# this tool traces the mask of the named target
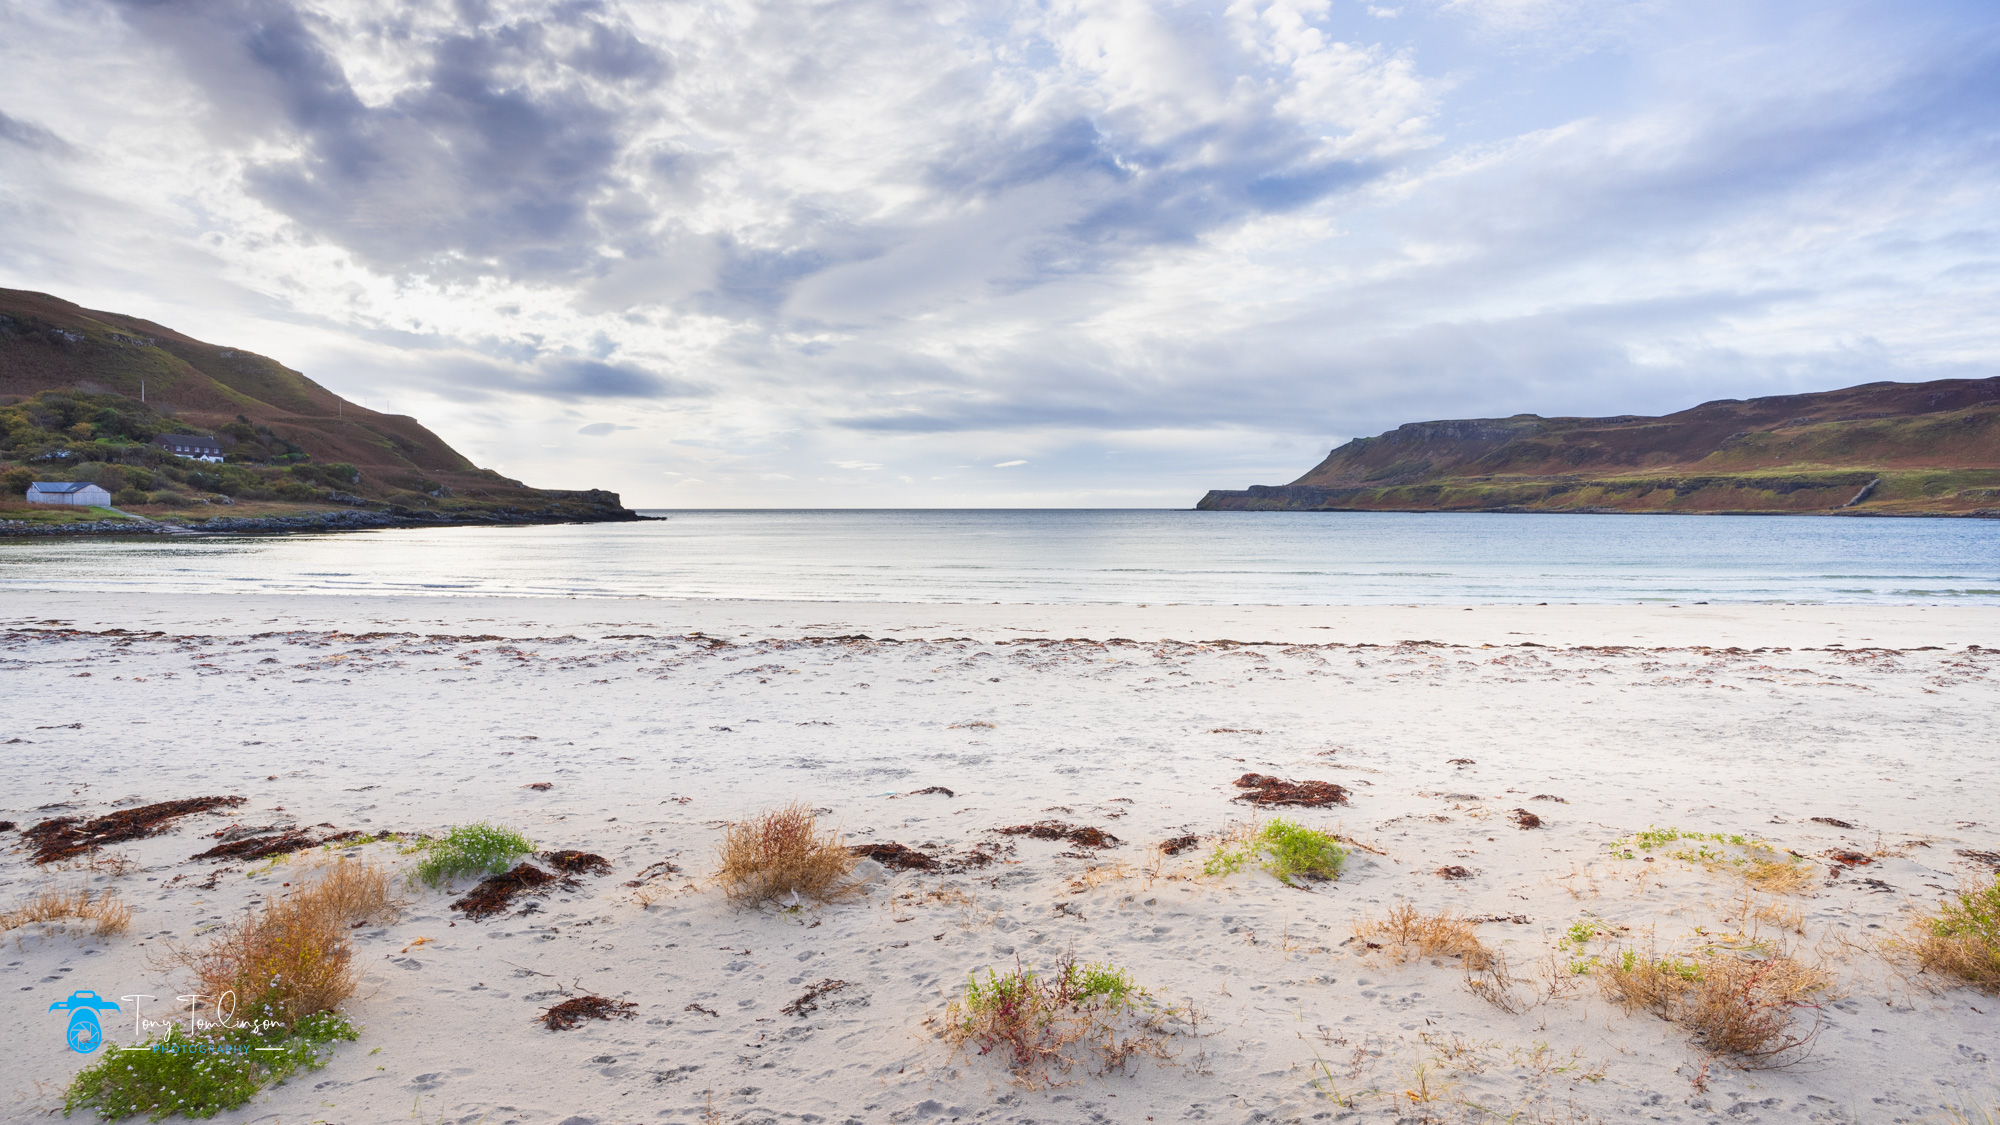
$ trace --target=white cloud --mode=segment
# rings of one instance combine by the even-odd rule
[[[1785,0],[1758,21],[1717,0],[1671,6],[1606,0],[1428,0],[1389,20],[1328,0],[1239,0],[1175,7],[1107,0],[910,10],[883,0],[802,9],[762,3],[548,5],[227,0],[197,7],[30,0],[11,7],[0,70],[0,284],[40,289],[279,357],[355,400],[392,398],[475,458],[552,487],[637,480],[702,482],[713,503],[904,503],[1070,502],[1113,493],[1184,505],[1206,488],[1296,477],[1337,440],[1425,416],[1674,409],[1694,401],[1878,379],[1990,373],[2000,349],[2000,187],[1991,29],[1973,8],[1917,21],[1881,0],[1831,9]],[[961,466],[1017,466],[1039,470],[1009,482]]]

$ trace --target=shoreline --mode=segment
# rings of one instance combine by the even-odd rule
[[[1231,605],[811,601],[716,598],[462,595],[240,594],[103,594],[0,590],[0,628],[57,618],[81,628],[146,627],[185,632],[204,625],[225,629],[285,627],[353,631],[453,629],[467,621],[530,632],[597,627],[716,633],[745,630],[780,639],[865,632],[885,635],[977,629],[989,640],[1029,635],[1201,643],[1392,645],[1413,640],[1449,644],[1672,647],[1917,648],[1928,646],[2000,648],[2000,605],[1970,604],[1585,604]]]
[[[198,522],[176,523],[127,514],[130,522],[94,521],[84,523],[37,525],[24,521],[0,520],[0,540],[62,536],[93,537],[119,537],[312,534],[351,531],[468,526],[547,526],[567,524],[622,523],[658,518],[631,513],[598,517],[487,514],[476,516],[432,516],[412,510],[389,513],[367,511],[331,510],[323,512],[269,517],[210,516]]]

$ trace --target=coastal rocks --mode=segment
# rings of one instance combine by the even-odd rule
[[[103,520],[52,525],[13,520],[0,520],[0,537],[32,536],[91,535],[154,535],[167,533],[166,528],[159,524],[122,520]]]

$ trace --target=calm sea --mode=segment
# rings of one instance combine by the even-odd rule
[[[2000,520],[1516,515],[1212,513],[1152,510],[870,511],[668,511],[640,524],[407,530],[262,538],[0,541],[0,590],[671,597],[932,602],[1278,604],[1721,601],[2000,603]]]

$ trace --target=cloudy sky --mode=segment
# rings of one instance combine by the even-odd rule
[[[1475,0],[993,1],[509,0],[0,0],[0,286],[38,289],[275,356],[358,402],[419,417],[476,460],[541,485],[613,487],[644,506],[1188,506],[1206,488],[1289,481],[1340,441],[1413,420],[1484,415],[1663,412],[1713,398],[2000,372],[2000,12],[1992,0]]]

